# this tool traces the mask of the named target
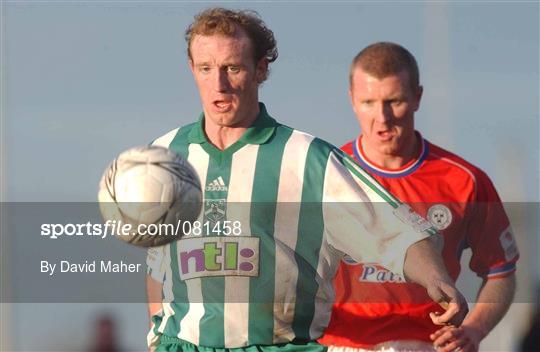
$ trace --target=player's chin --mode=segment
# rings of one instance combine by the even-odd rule
[[[398,145],[394,143],[390,142],[386,143],[385,143],[380,147],[380,151],[382,154],[391,155],[396,155],[399,151],[400,149]]]
[[[226,127],[231,126],[234,120],[234,115],[229,112],[219,112],[213,111],[205,118],[209,118],[214,124],[222,127]]]
[[[223,127],[235,127],[239,124],[237,120],[238,120],[234,114],[222,114],[224,115],[220,116],[220,126]]]

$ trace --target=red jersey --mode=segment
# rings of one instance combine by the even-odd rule
[[[464,249],[471,248],[472,256],[469,267],[479,276],[493,279],[507,276],[515,271],[515,264],[519,256],[507,216],[492,182],[484,172],[457,156],[428,142],[418,134],[422,144],[421,151],[415,159],[397,170],[389,170],[376,165],[367,158],[363,152],[359,138],[343,146],[342,150],[354,157],[359,164],[399,199],[410,204],[415,211],[429,220],[444,237],[443,259],[450,275],[455,281],[460,273],[460,258]],[[320,342],[327,345],[355,347],[368,347],[385,341],[404,340],[418,340],[430,342],[429,335],[440,328],[432,323],[428,313],[443,310],[429,298],[425,289],[419,285],[405,282],[403,278],[374,263],[356,263],[349,259],[344,259],[339,268],[335,281],[336,298],[329,326]]]

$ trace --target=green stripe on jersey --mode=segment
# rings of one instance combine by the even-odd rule
[[[277,128],[271,143],[261,144],[258,151],[253,185],[250,221],[252,235],[260,236],[260,263],[264,263],[260,268],[259,277],[250,279],[250,285],[249,330],[248,334],[249,344],[267,344],[273,340],[274,321],[275,259],[274,225],[276,212],[276,205],[283,152],[287,141],[292,134],[292,130],[287,128]]]
[[[201,331],[199,343],[202,346],[225,346],[224,317],[225,289],[225,277],[207,277],[201,278],[201,282],[204,306],[204,314],[200,322],[200,331]],[[206,189],[206,187],[217,180],[219,184],[229,185],[231,173],[232,153],[226,153],[227,149],[220,155],[210,155],[208,170],[206,180],[202,187]],[[227,219],[226,204],[228,193],[228,187],[219,187],[207,189],[204,194],[204,198],[203,211],[205,212],[203,220],[203,224],[208,222],[213,228],[213,222],[206,212],[211,206],[211,202],[216,202],[218,207],[225,206],[225,214],[223,220]],[[207,235],[214,236],[221,234],[211,233]]]
[[[319,254],[322,244],[324,229],[324,225],[322,205],[325,172],[330,153],[334,147],[319,139],[315,138],[310,145],[306,159],[303,184],[301,205],[299,217],[298,232],[298,238],[295,249],[295,257],[298,267],[297,291],[293,328],[296,338],[310,340],[309,330],[315,313],[315,298],[319,285],[316,280]]]
[[[164,331],[164,335],[176,336],[180,330],[179,323],[182,317],[186,315],[189,307],[187,303],[188,299],[187,287],[184,281],[180,280],[180,276],[177,255],[173,255],[173,253],[178,253],[177,241],[173,241],[169,247],[171,253],[170,258],[171,258],[173,294],[173,302],[171,306],[174,312],[174,319],[167,319]]]
[[[188,150],[189,146],[188,139],[188,135],[192,128],[197,124],[193,123],[191,124],[180,128],[176,135],[171,142],[168,147],[170,149],[178,153],[186,159],[188,158]]]
[[[172,288],[173,298],[171,306],[174,312],[174,319],[167,319],[164,331],[163,329],[165,335],[176,336],[180,330],[179,323],[181,320],[187,313],[189,307],[188,303],[188,295],[186,283],[180,279],[178,260],[178,250],[177,246],[178,242],[174,240],[168,248],[170,251],[172,278]],[[169,149],[170,149],[176,152],[186,159],[188,158],[189,154],[187,138],[189,132],[194,124],[191,124],[180,129],[169,145]]]
[[[398,199],[388,192],[373,178],[368,174],[349,156],[342,153],[336,153],[336,155],[341,162],[350,172],[361,180],[367,186],[371,189],[394,208],[397,208],[401,203]]]

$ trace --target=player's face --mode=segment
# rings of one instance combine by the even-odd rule
[[[353,108],[361,127],[363,138],[363,147],[383,157],[386,155],[399,156],[406,150],[406,146],[414,146],[415,141],[414,126],[414,113],[418,110],[422,93],[421,86],[416,90],[412,89],[409,83],[408,73],[403,71],[399,74],[379,79],[368,74],[359,67],[353,72],[352,83],[349,93]]]
[[[207,123],[225,127],[248,127],[254,120],[258,112],[258,88],[267,67],[265,59],[256,64],[253,59],[251,42],[243,30],[238,30],[234,37],[228,37],[221,35],[204,36],[196,35],[191,44],[191,54],[190,67],[194,76],[200,95]]]

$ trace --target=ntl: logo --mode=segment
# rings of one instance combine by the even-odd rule
[[[178,257],[181,280],[207,276],[258,276],[259,260],[259,238],[248,236],[229,237],[223,236],[214,236],[210,237],[198,237],[179,240],[178,245],[179,250]]]

